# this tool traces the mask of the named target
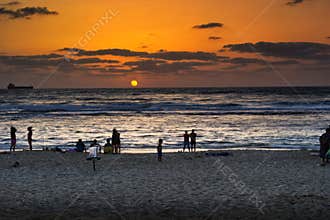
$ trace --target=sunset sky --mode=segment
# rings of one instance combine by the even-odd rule
[[[25,85],[33,85],[38,88],[59,87],[100,87],[105,88],[130,87],[130,81],[136,79],[139,83],[139,87],[195,87],[256,86],[330,86],[330,80],[330,0],[324,0],[165,0],[152,1],[148,0],[82,0],[78,1],[68,0],[36,0],[6,1],[0,0],[0,72],[1,76],[0,87],[5,88],[9,82]]]

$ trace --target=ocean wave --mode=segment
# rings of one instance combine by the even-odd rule
[[[109,104],[98,104],[92,105],[83,104],[85,105],[63,104],[47,104],[25,105],[0,105],[0,109],[4,110],[8,112],[14,111],[22,113],[39,113],[62,112],[75,112],[79,113],[90,112],[96,112],[96,113],[101,111],[105,112],[120,111],[131,111],[135,112],[140,111],[173,111],[196,110],[234,110],[241,109],[244,107],[242,105],[234,103],[220,104],[200,104],[188,103],[166,102],[157,103],[143,102],[116,102]]]
[[[230,114],[235,115],[290,115],[323,113],[330,112],[330,106],[296,106],[289,105],[280,107],[278,106],[262,106],[258,107],[246,106],[234,103],[220,104],[203,104],[181,103],[170,102],[156,103],[145,103],[129,102],[127,103],[117,103],[98,105],[84,105],[64,104],[32,105],[0,105],[1,115],[30,114],[55,114],[59,115],[61,113],[65,114],[90,115],[102,115],[113,114],[130,113],[134,114],[138,113],[143,114],[178,114],[201,115],[226,115]]]

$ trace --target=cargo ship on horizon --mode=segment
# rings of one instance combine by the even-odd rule
[[[8,90],[23,89],[34,89],[34,87],[32,86],[16,86],[15,84],[11,83],[7,86]]]

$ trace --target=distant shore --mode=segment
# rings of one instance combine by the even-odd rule
[[[102,159],[96,162],[96,172],[93,171],[91,162],[86,160],[86,154],[80,153],[41,152],[17,152],[13,154],[0,154],[0,196],[0,219],[187,219],[306,219],[311,218],[328,219],[330,215],[330,165],[323,167],[318,166],[320,160],[316,155],[312,156],[309,151],[277,151],[241,150],[229,151],[214,151],[211,155],[204,152],[190,153],[164,153],[163,162],[157,162],[156,154],[139,154],[101,155]],[[222,156],[224,152],[228,152],[230,156]]]

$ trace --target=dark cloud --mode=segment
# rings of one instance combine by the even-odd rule
[[[283,60],[281,61],[275,61],[271,62],[271,64],[276,65],[295,65],[301,63],[296,60]]]
[[[193,28],[198,29],[203,29],[216,28],[220,28],[224,26],[222,23],[212,22],[213,23],[202,24],[193,26]]]
[[[278,57],[283,58],[303,59],[310,60],[319,60],[317,61],[326,60],[330,60],[330,45],[326,44],[309,42],[281,42],[277,43],[269,42],[259,42],[254,44],[252,43],[235,44],[225,45],[223,48],[233,52],[246,53],[258,53],[264,56]]]
[[[199,51],[195,52],[181,51],[169,51],[161,50],[157,52],[153,53],[144,52],[127,50],[128,49],[105,49],[90,51],[74,48],[64,48],[59,51],[66,51],[78,56],[93,56],[108,55],[117,56],[130,57],[151,58],[176,61],[174,60],[195,60],[210,61],[214,61],[219,59],[216,53],[203,52]]]
[[[247,58],[239,57],[237,58],[230,58],[222,61],[225,63],[236,64],[242,65],[253,64],[264,64],[265,62],[264,60],[255,58]]]
[[[52,53],[50,54],[38,55],[22,56],[14,56],[18,58],[33,59],[49,59],[62,58],[63,56],[59,54]]]
[[[287,1],[286,5],[293,6],[298,5],[296,4],[300,4],[304,2],[304,0],[292,0],[288,2]]]
[[[119,61],[117,60],[107,60],[96,58],[84,58],[82,59],[72,60],[73,63],[80,64],[84,64],[99,63],[119,63]]]
[[[138,60],[140,61],[128,62],[124,63],[124,65],[131,67],[131,71],[138,71],[156,73],[176,73],[182,71],[186,71],[193,70],[198,66],[210,65],[214,63],[206,62],[168,62],[161,60]]]
[[[288,65],[292,65],[299,64],[299,62],[295,60],[286,60],[272,61],[255,58],[238,57],[236,58],[229,58],[222,60],[222,63],[227,63],[235,65],[239,67],[245,66],[250,64],[263,65],[268,65],[266,66],[273,65],[281,65],[283,66]]]
[[[0,62],[7,65],[12,66],[25,66],[33,68],[35,68],[47,66],[55,66],[62,62],[63,62],[64,59],[62,55],[56,54],[48,54],[46,55],[41,55],[21,56],[0,56]]]
[[[14,19],[23,18],[29,19],[31,17],[29,16],[38,15],[58,15],[58,12],[54,11],[50,11],[47,7],[28,7],[20,8],[15,10],[7,9],[2,7],[1,9],[0,7],[0,15],[1,15],[9,16],[10,19]]]
[[[108,55],[117,56],[130,57],[134,57],[145,56],[149,54],[147,52],[143,52],[133,51],[126,49],[110,49],[90,50],[85,50],[77,48],[62,48],[64,49],[60,49],[59,51],[72,53],[73,54],[77,56],[97,56]]]
[[[11,1],[13,2],[1,3],[0,2],[0,6],[12,6],[22,4],[18,1]]]
[[[49,67],[58,65],[65,62],[66,61],[66,63],[79,64],[90,64],[103,63],[107,64],[112,63],[119,63],[119,61],[115,60],[107,60],[96,58],[91,58],[75,59],[77,60],[72,59],[68,61],[65,59],[63,55],[55,54],[49,54],[45,55],[41,55],[21,56],[0,56],[0,62],[7,65],[12,66],[24,66],[32,68],[36,68],[48,66]]]
[[[211,36],[207,39],[212,40],[218,40],[223,39],[221,37],[215,36]]]
[[[216,54],[214,53],[198,51],[197,52],[179,51],[161,51],[154,53],[150,53],[142,57],[149,58],[154,58],[168,60],[174,60],[172,61],[179,60],[195,60],[210,61],[214,61],[218,60],[218,58]]]

